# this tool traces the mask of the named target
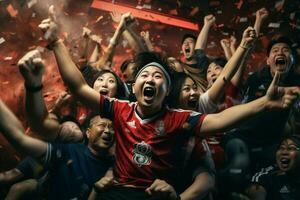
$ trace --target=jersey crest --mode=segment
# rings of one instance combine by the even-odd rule
[[[134,144],[133,154],[133,158],[132,158],[135,163],[140,167],[143,165],[149,165],[151,162],[152,150],[151,146],[143,141],[142,142]]]

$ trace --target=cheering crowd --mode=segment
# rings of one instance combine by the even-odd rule
[[[148,32],[136,33],[131,27],[135,20],[131,13],[120,14],[116,12],[111,13],[112,21],[117,24],[116,29],[106,48],[101,45],[102,38],[94,34],[85,27],[82,32],[82,41],[85,47],[80,60],[73,58],[67,43],[60,38],[60,29],[54,7],[50,6],[48,19],[43,20],[39,26],[44,35],[48,50],[54,53],[58,69],[67,91],[61,93],[51,109],[47,109],[43,95],[43,78],[45,67],[41,51],[33,50],[25,53],[18,63],[19,70],[24,80],[26,118],[33,134],[27,135],[20,121],[0,99],[0,132],[10,143],[16,149],[27,156],[13,169],[0,173],[0,187],[5,189],[5,199],[52,199],[159,200],[218,199],[295,200],[300,198],[300,47],[294,45],[290,39],[282,35],[270,39],[266,52],[266,65],[259,71],[246,74],[247,61],[258,39],[263,23],[268,16],[268,11],[264,8],[257,10],[255,24],[245,29],[239,43],[234,36],[220,41],[225,57],[212,57],[205,52],[208,36],[215,23],[215,15],[204,16],[204,24],[198,36],[187,34],[182,38],[181,48],[185,61],[178,60],[167,53],[156,53]],[[121,37],[125,38],[135,53],[134,57],[123,61],[120,67],[121,75],[114,71],[113,60],[115,49]],[[94,49],[90,56],[86,50],[91,44]]]

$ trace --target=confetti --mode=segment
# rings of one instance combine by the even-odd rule
[[[18,12],[15,8],[14,10],[14,8],[10,3],[6,8],[7,12],[9,13],[11,17],[15,18],[17,16]]]
[[[241,17],[239,21],[242,22],[247,22],[248,21],[247,17]]]
[[[279,28],[280,27],[280,23],[271,23],[267,26],[270,28]]]
[[[30,8],[37,3],[37,0],[32,0],[27,3],[28,8]]]
[[[6,41],[2,36],[0,39],[0,44],[4,43]]]
[[[4,59],[5,61],[9,61],[13,59],[13,57],[5,57]]]

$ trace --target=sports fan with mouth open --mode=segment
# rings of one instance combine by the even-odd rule
[[[206,115],[192,111],[174,110],[168,108],[165,101],[171,89],[172,81],[169,67],[158,56],[150,62],[137,66],[135,73],[135,81],[133,85],[133,93],[138,101],[132,103],[106,97],[97,92],[87,85],[80,72],[70,57],[64,43],[58,37],[55,23],[49,19],[43,21],[39,26],[44,32],[49,31],[52,36],[48,37],[49,46],[53,49],[62,78],[73,94],[84,104],[97,111],[103,116],[113,120],[114,125],[116,144],[116,161],[114,170],[115,186],[101,192],[101,199],[120,199],[120,196],[126,199],[178,199],[179,195],[175,191],[173,186],[180,180],[175,180],[183,160],[178,155],[187,137],[186,130],[191,134],[200,135],[211,134],[229,129],[241,122],[258,114],[275,109],[284,109],[290,106],[300,94],[300,88],[296,87],[284,88],[277,88],[279,74],[276,75],[266,95],[250,103],[232,107],[220,113]]]

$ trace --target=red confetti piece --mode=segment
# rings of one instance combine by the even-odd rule
[[[11,17],[15,18],[17,16],[18,12],[15,8],[14,10],[14,8],[10,3],[6,8],[7,12],[9,13]]]

